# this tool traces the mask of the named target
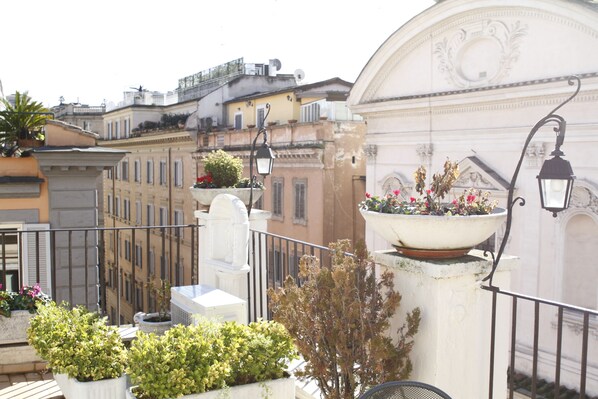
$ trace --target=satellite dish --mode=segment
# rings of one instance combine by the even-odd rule
[[[271,59],[271,64],[277,71],[281,69],[281,61],[278,59],[273,59],[272,61]]]
[[[296,69],[294,73],[295,80],[299,83],[303,80],[305,76],[305,72],[301,69]]]

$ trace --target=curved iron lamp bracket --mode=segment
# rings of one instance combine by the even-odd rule
[[[249,166],[250,168],[249,174],[250,178],[250,192],[249,203],[247,207],[249,216],[251,212],[253,200],[253,189],[256,177],[253,173],[254,154],[257,141],[261,134],[263,137],[263,142],[267,144],[267,139],[266,120],[270,112],[271,107],[268,102],[266,105],[266,110],[267,110],[257,134],[252,143],[250,150]]]
[[[516,202],[520,201],[520,206],[525,206],[525,199],[521,197],[514,197],[515,184],[528,147],[532,139],[539,129],[544,126],[549,124],[556,123],[556,125],[553,129],[556,134],[556,140],[555,149],[550,155],[564,155],[560,149],[564,141],[566,126],[566,122],[564,118],[554,113],[573,99],[580,92],[581,82],[578,76],[570,76],[567,83],[571,86],[577,83],[577,87],[574,93],[550,112],[546,116],[536,123],[528,135],[523,147],[520,157],[511,180],[508,193],[507,204],[507,216],[505,232],[502,239],[499,249],[496,255],[491,251],[484,251],[484,257],[489,253],[492,255],[492,270],[482,281],[489,281],[490,287],[493,287],[492,280],[499,263],[509,237],[512,223],[512,210]]]

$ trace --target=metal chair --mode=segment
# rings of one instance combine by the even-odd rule
[[[446,393],[435,387],[424,383],[412,381],[392,381],[375,386],[363,394],[359,399],[451,399]]]

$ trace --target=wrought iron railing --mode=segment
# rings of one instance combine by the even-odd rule
[[[595,371],[598,367],[596,360],[598,349],[595,343],[591,346],[591,340],[595,341],[598,336],[598,311],[583,308],[558,302],[502,290],[497,287],[482,286],[492,294],[491,365],[489,398],[492,399],[493,377],[503,378],[504,372],[508,372],[508,399],[513,399],[519,393],[534,399],[572,397],[583,399],[596,397],[588,394],[589,389],[597,393],[598,383],[594,377],[593,387],[588,386],[588,371],[591,366]],[[509,329],[510,351],[508,370],[496,370],[494,362],[495,342],[503,337],[498,336],[499,327],[496,322],[497,306],[510,306],[511,312],[511,328]]]
[[[99,228],[49,229],[37,224],[35,230],[24,229],[0,230],[0,283],[4,289],[17,290],[23,285],[31,285],[39,283],[43,291],[59,302],[66,301],[73,305],[83,305],[91,309],[99,310],[108,316],[111,323],[118,325],[132,322],[133,314],[139,311],[150,312],[157,307],[150,282],[168,281],[172,285],[198,284],[197,265],[197,225],[185,225]]]

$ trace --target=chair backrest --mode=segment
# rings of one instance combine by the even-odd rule
[[[363,394],[359,399],[451,399],[446,393],[435,387],[424,383],[412,381],[394,381],[381,384],[372,388]]]

